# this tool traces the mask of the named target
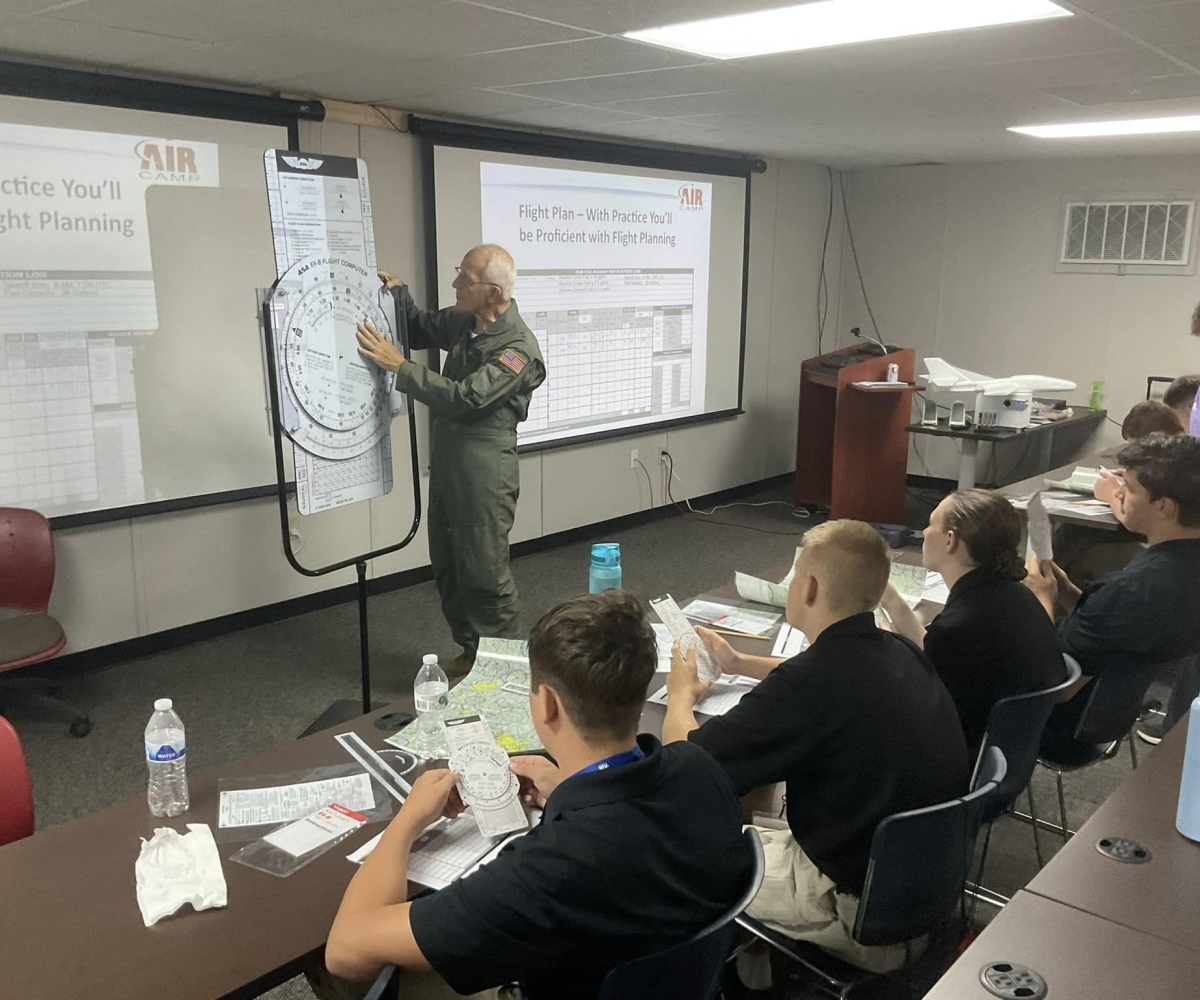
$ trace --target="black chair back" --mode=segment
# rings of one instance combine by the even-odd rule
[[[974,789],[966,796],[921,809],[894,814],[884,819],[874,833],[866,880],[853,932],[855,940],[867,946],[898,944],[917,938],[934,929],[960,900],[984,808],[1005,778],[1006,766],[1002,751],[993,746],[983,757],[974,782]]]
[[[363,1000],[399,1000],[400,971],[396,965],[388,965],[382,971]]]
[[[1034,692],[1001,699],[994,704],[989,714],[987,728],[976,769],[977,774],[990,748],[996,747],[1002,751],[1007,767],[1006,775],[984,810],[984,822],[990,822],[1003,812],[1029,782],[1037,762],[1042,734],[1048,719],[1063,692],[1079,681],[1082,672],[1079,663],[1069,655],[1063,655],[1068,675],[1064,681],[1053,687]]]
[[[1093,745],[1113,743],[1128,735],[1142,713],[1144,694],[1162,666],[1159,662],[1125,666],[1122,670],[1107,670],[1092,681],[1087,692],[1087,702],[1074,732],[1075,739],[1084,744]]]
[[[722,969],[730,951],[736,917],[743,912],[759,891],[765,872],[765,855],[757,830],[748,826],[744,834],[753,853],[754,862],[752,876],[745,892],[732,908],[686,941],[667,950],[640,958],[612,969],[604,978],[598,1000],[710,1000],[718,994]]]

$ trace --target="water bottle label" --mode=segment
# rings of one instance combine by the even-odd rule
[[[416,709],[419,714],[424,712],[435,711],[440,711],[446,708],[448,704],[448,693],[444,692],[435,697],[431,697],[419,695],[414,695]]]
[[[157,744],[145,743],[148,762],[170,762],[182,760],[186,757],[186,745],[181,745],[177,747],[171,744]]]

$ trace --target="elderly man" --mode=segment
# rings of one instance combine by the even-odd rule
[[[431,409],[431,470],[428,528],[430,556],[444,614],[463,653],[449,665],[448,674],[459,677],[471,669],[480,636],[518,637],[516,587],[510,571],[508,539],[520,490],[516,426],[527,417],[531,394],[545,380],[546,370],[536,339],[520,316],[512,294],[516,273],[512,256],[500,246],[486,245],[469,250],[457,269],[455,307],[434,312],[418,310],[402,281],[382,271],[379,276],[387,288],[399,287],[413,348],[437,347],[449,353],[441,374],[406,358],[369,323],[359,326],[360,353],[378,366],[397,373],[396,385]]]

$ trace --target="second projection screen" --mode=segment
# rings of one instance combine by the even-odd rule
[[[745,178],[681,173],[437,146],[434,152],[440,301],[454,302],[449,284],[462,254],[476,243],[497,243],[513,253],[518,274],[513,296],[523,318],[537,338],[548,368],[548,380],[533,396],[528,420],[520,428],[521,444],[547,443],[737,409],[741,354],[741,302],[745,192]]]

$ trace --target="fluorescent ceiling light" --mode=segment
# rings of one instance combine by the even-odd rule
[[[1082,122],[1051,125],[1010,127],[1008,131],[1044,138],[1069,138],[1155,134],[1200,131],[1200,115],[1157,118],[1135,119],[1099,122]]]
[[[728,59],[849,44],[853,43],[1036,20],[1074,16],[1071,12],[1048,0],[823,0],[780,8],[695,21],[625,33],[625,37],[719,59]]]

